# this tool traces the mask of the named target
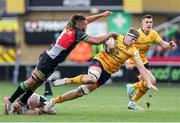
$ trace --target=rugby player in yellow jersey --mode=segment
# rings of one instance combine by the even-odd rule
[[[135,28],[131,28],[126,35],[127,36],[118,35],[118,36],[115,41],[111,40],[106,42],[107,47],[106,49],[108,50],[101,52],[94,57],[91,62],[88,69],[88,74],[80,75],[76,77],[56,80],[53,85],[59,85],[75,83],[84,84],[74,90],[69,91],[62,95],[48,101],[44,107],[44,110],[47,111],[51,109],[55,104],[56,103],[61,103],[70,100],[75,99],[84,95],[86,95],[93,91],[105,83],[111,76],[111,75],[119,70],[121,65],[124,64],[127,59],[131,58],[135,59],[135,63],[140,72],[147,82],[147,87],[150,89],[158,90],[157,89],[153,84],[152,86],[150,79],[149,74],[145,68],[140,58],[139,54],[134,45],[133,45],[139,36],[138,32]]]
[[[151,74],[146,54],[151,47],[153,43],[157,43],[159,45],[163,48],[171,48],[176,47],[176,43],[175,45],[174,41],[169,41],[169,43],[162,40],[158,33],[154,30],[152,29],[153,25],[153,17],[150,15],[146,15],[142,17],[142,29],[141,27],[138,31],[140,35],[138,39],[134,44],[137,49],[138,50],[142,61],[144,65],[148,71],[150,76],[150,80],[153,85],[156,83],[156,80],[152,73]],[[136,83],[132,84],[128,84],[126,85],[127,89],[127,91],[130,101],[128,105],[128,109],[135,109],[133,110],[140,109],[134,104],[137,104],[133,102],[136,102],[150,89],[146,86],[147,84],[146,80],[142,77],[142,75],[138,69],[135,63],[135,59],[134,58],[130,58],[125,64],[127,69],[132,69],[135,73],[137,77],[138,77],[140,81]]]

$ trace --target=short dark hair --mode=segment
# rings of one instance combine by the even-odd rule
[[[77,14],[70,17],[70,22],[74,25],[78,22],[82,22],[86,20],[86,19],[83,15],[79,14]]]
[[[132,27],[131,27],[128,32],[129,35],[129,33],[134,35],[135,38],[138,38],[140,35],[136,28]]]
[[[86,20],[86,19],[83,15],[79,14],[78,14],[71,16],[67,25],[66,24],[66,28],[74,28],[72,27],[76,26],[77,22],[82,22]]]
[[[153,16],[148,14],[143,16],[142,15],[142,20],[146,18],[149,18],[147,19],[152,18],[153,20]]]

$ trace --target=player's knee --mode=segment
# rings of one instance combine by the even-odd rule
[[[88,75],[87,75],[83,77],[86,83],[95,84],[97,81],[96,77],[90,74]]]
[[[72,90],[74,97],[75,98],[77,98],[83,96],[83,94],[82,94],[80,89],[78,88],[79,89]]]
[[[88,89],[86,85],[81,85],[79,88],[82,95],[88,95],[90,92],[90,90]]]

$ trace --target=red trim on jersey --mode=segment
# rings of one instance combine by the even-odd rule
[[[57,40],[57,44],[63,47],[63,48],[67,48],[72,45],[75,41],[75,31],[72,29],[65,29],[58,38]]]

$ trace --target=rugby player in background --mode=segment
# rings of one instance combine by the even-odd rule
[[[134,44],[136,48],[139,52],[141,59],[147,71],[151,77],[150,78],[150,82],[154,85],[156,84],[156,80],[152,73],[151,73],[149,65],[146,54],[151,47],[153,43],[157,43],[160,46],[165,49],[170,48],[176,48],[176,44],[172,41],[167,42],[162,39],[156,31],[152,29],[153,25],[153,19],[152,15],[144,15],[142,18],[142,26],[138,31],[140,35],[138,39]],[[149,89],[147,86],[147,82],[138,69],[135,63],[135,59],[134,58],[130,58],[125,64],[127,69],[129,70],[132,69],[140,81],[133,84],[128,84],[126,85],[127,89],[127,91],[130,101],[128,104],[128,109],[137,110],[139,109],[142,110],[142,108],[138,107],[136,103]]]

